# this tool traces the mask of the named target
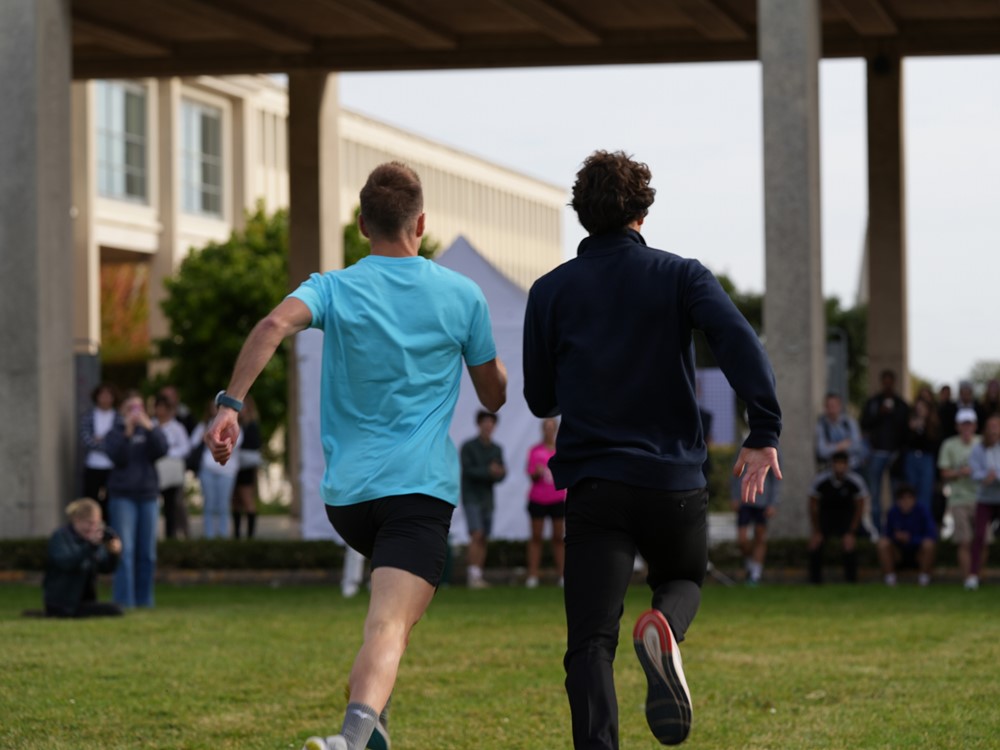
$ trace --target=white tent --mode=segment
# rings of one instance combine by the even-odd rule
[[[522,353],[522,327],[527,294],[495,268],[463,238],[459,237],[436,261],[443,266],[469,277],[482,289],[490,309],[498,354],[507,367],[509,378],[507,403],[500,412],[494,440],[502,446],[508,477],[496,486],[496,507],[492,537],[500,539],[526,539],[530,533],[526,507],[529,482],[525,469],[528,450],[540,440],[540,422],[531,415],[523,398]],[[322,333],[310,329],[298,335],[295,342],[300,389],[300,412],[298,416],[302,437],[302,536],[306,539],[336,538],[327,518],[319,492],[324,463],[319,437],[318,411]],[[467,372],[463,372],[461,389],[450,433],[457,447],[476,435],[475,416],[480,407]],[[459,506],[453,518],[452,541],[463,544],[468,538],[464,516]]]

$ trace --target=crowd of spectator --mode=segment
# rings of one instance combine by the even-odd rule
[[[229,536],[229,518],[233,520],[233,536],[239,538],[244,517],[248,539],[256,533],[257,470],[261,463],[262,438],[253,400],[249,396],[241,419],[240,449],[224,467],[217,463],[201,441],[205,427],[214,412],[214,402],[206,406],[204,422],[197,424],[173,385],[162,388],[149,403],[135,390],[120,398],[112,385],[100,384],[91,394],[92,406],[81,416],[80,435],[85,451],[82,484],[84,497],[67,507],[70,523],[56,531],[51,540],[46,589],[46,612],[54,616],[88,616],[108,613],[101,608],[90,606],[95,572],[114,572],[113,591],[115,607],[152,607],[159,519],[162,511],[164,536],[169,539],[190,537],[186,492],[188,475],[197,476],[203,500],[205,538]],[[70,556],[74,564],[64,562]]]

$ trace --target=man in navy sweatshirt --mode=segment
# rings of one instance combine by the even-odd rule
[[[697,402],[692,330],[703,331],[720,367],[747,408],[750,429],[733,471],[742,481],[742,501],[753,502],[769,471],[781,478],[776,451],[781,423],[772,370],[755,333],[710,272],[697,261],[647,247],[639,231],[654,197],[649,168],[623,153],[598,151],[586,159],[574,185],[572,205],[589,236],[580,243],[577,257],[539,279],[529,292],[524,331],[524,392],[529,407],[537,417],[563,415],[555,453],[549,465],[558,488],[567,488],[565,598],[568,632],[564,666],[576,750],[618,749],[618,714],[612,669],[624,599],[637,551],[647,560],[653,607],[639,618],[633,632],[634,646],[648,681],[646,717],[653,733],[662,744],[680,744],[691,730],[691,702],[678,647],[700,604],[700,590],[707,568],[707,488],[701,469],[707,454]]]

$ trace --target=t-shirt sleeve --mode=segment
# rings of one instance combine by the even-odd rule
[[[476,286],[473,293],[473,299],[467,338],[463,348],[463,354],[466,364],[473,367],[487,363],[496,357],[496,349],[488,306],[480,289]]]
[[[312,315],[311,327],[323,330],[328,294],[326,286],[323,282],[323,275],[314,272],[310,277],[286,297],[299,299],[309,308]]]

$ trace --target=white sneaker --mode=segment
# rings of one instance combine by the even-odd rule
[[[692,721],[692,704],[682,665],[679,649],[668,622],[660,611],[652,609],[639,616],[633,631],[634,648],[647,678],[648,687],[645,708],[647,722],[654,735],[661,744],[674,745],[682,743],[688,737]]]
[[[536,589],[539,585],[539,579],[533,576],[527,578],[525,582],[526,588],[531,589]]]
[[[978,590],[979,586],[979,577],[975,575],[971,575],[967,577],[964,583],[964,589],[971,591]]]
[[[306,739],[304,744],[302,750],[330,750],[326,740],[322,737],[314,736]]]
[[[922,587],[926,587],[930,584],[931,580],[931,575],[924,573],[920,573],[918,576],[918,585]]]
[[[348,745],[347,740],[340,734],[333,736],[326,737],[326,746],[328,750],[348,750]]]
[[[884,580],[886,586],[893,587],[897,586],[897,577],[895,573],[890,573],[885,575]]]

